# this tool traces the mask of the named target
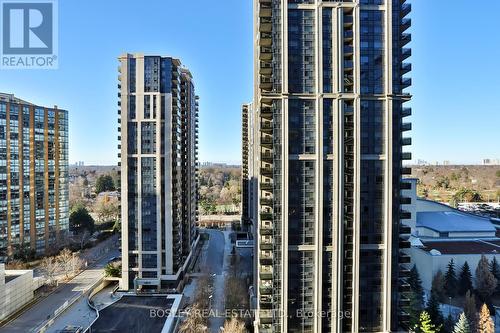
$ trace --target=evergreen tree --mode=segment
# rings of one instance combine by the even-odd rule
[[[440,310],[440,303],[435,293],[431,293],[431,296],[427,304],[426,311],[434,324],[439,325],[443,324],[444,320],[442,314]]]
[[[115,185],[112,176],[107,174],[108,175],[101,175],[97,178],[95,186],[95,190],[96,194],[98,194],[102,192],[111,191],[115,191]]]
[[[447,267],[447,270],[445,276],[445,291],[447,296],[450,297],[455,297],[455,296],[457,292],[457,280],[455,270],[455,266],[454,261],[455,260],[451,259]]]
[[[477,327],[479,333],[494,333],[494,324],[491,318],[489,309],[488,308],[486,304],[483,304],[480,314]]]
[[[436,326],[432,321],[431,317],[429,315],[426,311],[423,311],[420,316],[420,322],[418,328],[418,332],[421,333],[436,333],[440,332],[440,327],[436,327]]]
[[[476,323],[477,319],[477,311],[475,297],[471,292],[472,291],[468,290],[465,296],[463,308],[464,309],[464,313],[467,318],[471,331],[471,332],[475,332]]]
[[[468,265],[467,261],[465,261],[463,266],[462,266],[458,281],[458,294],[462,296],[465,295],[468,290],[473,290],[472,281],[472,277],[469,265]]]
[[[455,322],[454,322],[453,318],[450,313],[446,319],[445,319],[443,327],[443,331],[446,333],[452,333],[453,331]]]
[[[490,299],[491,296],[495,291],[497,287],[497,280],[491,272],[489,268],[489,263],[487,258],[483,254],[480,260],[476,269],[476,283],[477,291],[480,297],[481,301],[487,303]]]
[[[500,282],[500,264],[499,266],[497,259],[496,261],[496,256],[494,256],[490,264],[490,271],[497,280],[497,283],[496,293],[500,293],[500,283],[498,283],[499,280]]]
[[[415,295],[417,300],[420,301],[420,309],[423,305],[423,297],[424,293],[421,280],[416,265],[414,265],[410,271],[410,273],[409,277],[407,281],[409,284],[412,291]]]
[[[435,294],[439,302],[443,302],[446,300],[445,287],[445,282],[444,277],[441,271],[439,270],[434,276],[432,281],[432,285],[431,294]]]
[[[408,293],[409,303],[405,310],[408,313],[409,317],[409,327],[413,329],[414,329],[418,326],[420,318],[420,315],[423,309],[423,305],[420,299],[416,294],[416,293],[412,291],[412,292]]]
[[[462,312],[457,323],[454,328],[453,333],[472,333],[471,326],[470,328],[469,322],[465,314],[465,313]]]

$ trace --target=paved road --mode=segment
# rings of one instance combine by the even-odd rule
[[[207,231],[210,235],[209,245],[208,246],[206,260],[206,265],[210,274],[216,274],[213,279],[214,283],[214,287],[212,303],[212,313],[215,313],[217,316],[209,318],[209,328],[212,333],[217,333],[224,324],[225,319],[224,316],[225,311],[224,292],[226,273],[228,265],[228,255],[231,250],[231,243],[229,237],[229,231],[222,232],[217,230],[208,229]]]
[[[103,274],[103,269],[110,258],[119,256],[120,252],[116,249],[104,254],[98,261],[69,282],[61,285],[57,290],[37,303],[16,319],[0,329],[0,333],[24,333],[33,332],[36,328],[40,326],[53,315],[54,311],[61,307],[66,300],[70,300],[88,290]]]
[[[225,240],[224,233],[218,230],[212,229],[206,229],[206,231],[210,236],[208,247],[206,254],[206,259],[205,264],[209,274],[215,274],[219,275],[223,273],[223,263],[225,254],[224,252],[225,244]]]

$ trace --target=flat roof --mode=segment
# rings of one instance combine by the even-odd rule
[[[110,305],[99,312],[99,318],[92,326],[92,333],[105,332],[125,332],[150,333],[161,332],[168,317],[163,311],[169,311],[174,303],[174,299],[163,296],[156,296],[152,295],[140,296],[124,295],[120,300]],[[150,310],[161,310],[154,312],[160,314],[151,317]]]
[[[436,250],[445,255],[468,254],[500,254],[500,239],[496,240],[468,240],[446,241],[437,241],[439,242],[421,240],[424,246],[422,250],[429,252],[432,250]]]
[[[417,212],[417,227],[424,227],[439,232],[495,232],[496,229],[489,219],[461,212],[457,210],[455,211],[449,211]]]

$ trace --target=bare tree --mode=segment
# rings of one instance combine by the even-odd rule
[[[42,259],[42,260],[39,267],[42,273],[42,274],[47,280],[49,284],[53,282],[55,275],[59,268],[59,264],[58,259],[57,261],[55,257],[46,257]]]
[[[89,231],[86,229],[83,230],[83,231],[74,237],[74,239],[77,243],[78,242],[80,249],[83,249],[86,243],[89,239],[91,235]]]
[[[479,317],[477,328],[478,328],[478,332],[483,333],[494,333],[495,331],[494,324],[491,318],[489,309],[488,308],[486,304],[483,304]]]
[[[476,269],[476,285],[477,291],[483,302],[487,302],[495,291],[497,286],[497,281],[494,275],[490,272],[488,259],[483,255],[482,255],[480,260]]]
[[[181,324],[179,328],[179,333],[204,333],[208,332],[208,328],[206,325],[205,321],[201,315],[202,311],[198,304],[195,304],[188,313],[187,317]]]
[[[120,213],[119,202],[117,198],[104,195],[98,198],[93,207],[93,210],[96,214],[99,222],[107,222],[117,220]]]
[[[61,252],[57,258],[57,262],[58,261],[61,268],[62,269],[66,279],[67,279],[81,268],[81,263],[79,257],[66,248],[62,251]]]
[[[247,331],[243,322],[234,317],[229,320],[226,321],[223,328],[221,328],[220,332],[227,333],[247,333]]]
[[[203,274],[202,276],[198,278],[197,285],[197,290],[194,299],[195,303],[202,309],[208,309],[210,304],[209,302],[212,289],[212,285],[213,283],[211,277],[207,274]]]

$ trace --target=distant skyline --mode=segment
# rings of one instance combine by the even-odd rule
[[[241,104],[253,100],[253,68],[252,1],[221,0],[216,2],[177,0],[122,3],[117,0],[100,1],[89,0],[84,2],[70,1],[59,1],[59,70],[0,70],[0,90],[37,104],[50,107],[56,105],[69,111],[70,162],[84,161],[86,165],[113,165],[118,162],[117,101],[118,56],[126,51],[177,57],[193,72],[197,91],[200,96],[200,161],[224,162],[239,165],[241,158]],[[496,16],[500,8],[500,2],[492,0],[478,0],[474,4],[483,10],[480,18],[471,15],[469,3],[449,0],[412,0],[412,41],[409,45],[412,49],[413,71],[408,75],[414,80],[411,88],[413,116],[408,119],[414,124],[410,134],[413,139],[412,151],[414,160],[425,160],[430,163],[448,161],[452,163],[478,164],[485,158],[500,159],[498,126],[500,122],[500,65],[500,46],[497,42],[500,29]]]

